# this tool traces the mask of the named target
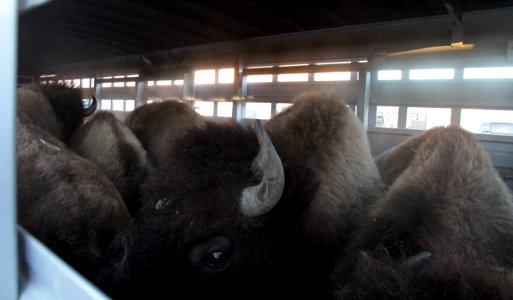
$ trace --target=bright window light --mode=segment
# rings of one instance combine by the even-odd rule
[[[273,75],[269,74],[265,74],[267,75],[248,75],[247,78],[247,82],[250,83],[268,83],[273,81]]]
[[[91,78],[91,83],[90,84],[91,88],[94,88],[95,86],[95,79],[93,78]]]
[[[127,83],[126,81],[126,86],[129,87],[134,87],[136,86],[136,82],[134,81],[128,81]]]
[[[82,79],[81,80],[81,84],[82,88],[90,88],[91,86],[90,82],[91,82],[90,78],[84,78]]]
[[[317,73],[314,73],[314,81],[349,81],[351,78],[351,72],[321,72]]]
[[[216,71],[214,69],[210,70],[201,70],[195,71],[194,78],[194,83],[197,84],[214,84],[215,82],[215,75]]]
[[[132,100],[125,100],[125,111],[133,111],[135,108],[135,100],[131,99]]]
[[[102,99],[100,103],[101,103],[100,108],[101,106],[101,110],[111,110],[112,106],[112,104],[111,100],[107,99]]]
[[[156,80],[156,85],[159,86],[168,86],[172,85],[172,80],[158,80],[157,82]]]
[[[279,74],[277,80],[279,82],[304,82],[308,81],[308,73],[301,73],[293,74],[295,73],[291,74]]]
[[[288,64],[284,65],[279,65],[278,67],[282,68],[291,67],[307,66],[309,65],[307,64]]]
[[[351,61],[341,61],[337,62],[323,62],[315,63],[315,65],[330,65],[347,64],[351,64]]]
[[[414,69],[409,71],[409,79],[412,80],[447,80],[454,79],[454,69],[452,68],[447,68],[445,69]]]
[[[273,66],[271,65],[267,65],[269,66],[250,66],[245,68],[248,69],[262,69],[269,68],[273,68]]]
[[[219,69],[218,74],[218,83],[223,84],[230,83],[234,83],[234,68],[228,68],[224,69]]]
[[[234,102],[217,102],[217,116],[220,117],[232,117],[233,103]]]
[[[120,99],[114,99],[116,100],[112,100],[112,110],[117,111],[124,111],[124,100]]]
[[[276,113],[280,113],[281,112],[292,105],[292,103],[277,103],[276,106]]]
[[[112,86],[112,82],[103,82],[102,84],[102,88],[111,88]]]
[[[113,85],[115,87],[123,87],[125,86],[125,82],[114,82]]]
[[[149,86],[154,86],[155,85],[155,81],[148,81],[147,84]]]
[[[213,116],[214,112],[214,102],[206,101],[195,101],[194,104],[194,108],[198,114],[205,116]]]
[[[472,132],[482,134],[513,135],[513,110],[495,110],[473,109],[462,109],[461,114],[460,126]]]
[[[250,119],[270,119],[271,117],[271,103],[250,102],[246,102],[246,107],[245,118]]]
[[[184,84],[184,80],[174,80],[174,85],[183,85]]]
[[[378,72],[378,80],[401,80],[402,78],[402,71],[400,70],[381,70],[379,71]]]
[[[375,126],[378,127],[392,128],[396,128],[398,127],[398,123],[399,107],[397,106],[377,106],[376,117],[376,122]]]
[[[464,68],[463,79],[494,79],[509,78],[513,78],[513,67],[491,67],[487,68]]]
[[[131,75],[126,75],[127,78],[132,78],[139,77],[139,74],[129,74]]]
[[[438,108],[416,107],[407,107],[407,121],[406,128],[411,129],[424,130],[439,126],[447,126],[450,124],[451,116],[451,108]]]
[[[65,85],[69,87],[72,87],[72,80],[64,80]],[[61,80],[58,81],[61,82]]]
[[[108,76],[106,77],[102,77],[102,79],[112,79],[112,76]]]
[[[79,79],[73,79],[73,86],[77,88],[79,88],[81,85],[81,80]]]

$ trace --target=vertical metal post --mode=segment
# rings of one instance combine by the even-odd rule
[[[141,80],[137,81],[136,94],[136,104],[135,102],[136,107],[142,106],[142,105],[146,103],[146,94],[145,96],[146,88],[146,81],[139,81]]]
[[[363,123],[364,130],[367,131],[368,129],[368,114],[370,98],[371,70],[360,70],[359,81],[358,91],[357,106],[357,115]]]
[[[11,300],[17,299],[18,293],[18,268],[16,222],[15,171],[15,100],[16,78],[16,67],[17,57],[16,53],[17,37],[17,0],[3,0],[0,12],[0,35],[4,40],[3,46],[0,50],[0,68],[3,73],[2,80],[0,80],[0,88],[4,97],[0,104],[0,137],[2,141],[2,147],[0,147],[0,165],[3,169],[0,173],[0,259],[1,264],[0,271],[0,299]]]

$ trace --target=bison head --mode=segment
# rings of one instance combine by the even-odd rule
[[[315,169],[298,162],[281,162],[269,138],[258,122],[255,130],[233,123],[209,123],[205,126],[189,130],[172,145],[173,156],[159,166],[142,188],[144,206],[129,230],[119,238],[115,246],[114,263],[101,281],[104,288],[114,296],[122,298],[143,297],[175,297],[179,299],[254,299],[282,293],[287,296],[289,283],[285,278],[287,262],[304,260],[299,244],[298,225],[301,214],[313,197],[318,186],[318,177]]]

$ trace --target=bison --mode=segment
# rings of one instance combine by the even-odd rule
[[[125,122],[127,126],[137,137],[147,152],[150,160],[154,165],[158,164],[169,159],[170,149],[174,143],[188,127],[200,126],[205,123],[205,119],[190,107],[177,101],[163,101],[144,105],[137,108],[126,117]]]
[[[83,108],[80,91],[60,85],[41,87],[35,86],[23,86],[17,89],[18,108],[16,122],[17,197],[18,201],[18,219],[20,224],[87,277],[94,278],[102,262],[103,257],[114,236],[126,227],[130,221],[130,216],[115,186],[100,170],[70,150],[63,141],[69,138],[70,134],[82,123],[83,117],[92,111]]]
[[[126,205],[132,216],[136,215],[138,210],[141,206],[139,202],[139,186],[146,178],[151,169],[146,153],[136,136],[121,122],[110,112],[103,111],[95,114],[93,118],[74,132],[69,141],[70,148],[100,168],[116,186],[124,200]]]
[[[143,121],[137,131],[150,136],[142,138],[143,144],[164,147],[147,152],[160,153],[153,172],[142,188],[143,208],[128,231],[119,236],[113,248],[113,260],[99,284],[109,293],[118,298],[150,298],[175,297],[181,299],[257,299],[272,297],[313,297],[322,291],[327,259],[332,256],[337,243],[348,239],[369,204],[377,197],[381,189],[378,171],[373,163],[362,127],[358,120],[339,98],[328,94],[313,93],[296,98],[295,104],[282,114],[266,123],[266,130],[257,122],[254,128],[247,123],[211,122],[192,114],[190,108],[182,107],[190,124],[180,124],[178,128],[157,128],[163,132],[146,129]],[[161,124],[174,124],[179,119],[166,112],[168,121],[158,119]],[[149,128],[153,128],[155,118],[148,114]],[[130,125],[139,113],[134,110],[134,116],[126,118]],[[174,103],[166,105],[176,107],[184,104]],[[157,137],[171,137],[159,141]]]
[[[435,128],[414,137],[377,157],[376,162],[389,189],[373,206],[368,223],[363,225],[357,236],[345,252],[332,275],[334,299],[512,299],[513,281],[513,206],[511,194],[494,169],[488,156],[473,134],[454,126],[444,128]]]

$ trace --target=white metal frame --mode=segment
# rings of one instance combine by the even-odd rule
[[[13,0],[3,0],[0,11],[0,35],[4,40],[4,45],[0,49],[0,69],[4,73],[0,82],[0,89],[2,93],[2,98],[0,102],[0,138],[2,142],[0,149],[0,165],[3,169],[0,173],[0,259],[1,264],[0,271],[0,299],[13,300],[17,298],[18,291],[16,222],[15,177],[15,162],[14,158],[15,148],[15,122],[14,118],[15,106],[16,70],[17,13],[17,2]]]

